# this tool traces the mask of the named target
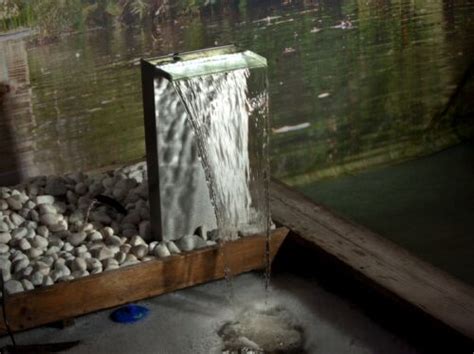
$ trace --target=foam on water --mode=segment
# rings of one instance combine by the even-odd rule
[[[223,353],[229,353],[242,352],[251,353],[304,353],[304,342],[303,329],[298,325],[292,315],[282,306],[270,307],[255,306],[246,309],[237,315],[235,320],[227,323],[220,329],[219,334],[223,341]]]

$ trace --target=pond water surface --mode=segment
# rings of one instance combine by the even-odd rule
[[[0,81],[9,82],[13,90],[6,95],[0,113],[0,180],[4,183],[13,183],[23,177],[43,173],[57,173],[80,169],[92,169],[142,159],[145,154],[139,58],[233,43],[268,57],[273,134],[272,139],[272,173],[297,184],[365,167],[429,153],[458,142],[461,138],[458,119],[451,114],[441,114],[474,55],[474,4],[473,0],[361,1],[349,0],[327,1],[238,1],[228,6],[205,6],[200,12],[165,22],[158,28],[106,28],[64,36],[54,43],[40,45],[28,39],[0,39]]]

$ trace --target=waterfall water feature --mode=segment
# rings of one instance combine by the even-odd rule
[[[270,218],[268,189],[269,177],[268,138],[268,94],[266,88],[266,76],[260,77],[257,85],[259,94],[253,97],[249,93],[248,80],[251,74],[249,69],[242,69],[229,72],[197,77],[186,80],[180,80],[173,83],[175,89],[185,107],[194,132],[216,218],[218,237],[222,243],[236,238],[240,234],[254,234],[264,230],[266,235],[265,260],[266,265],[265,276],[265,286],[267,290],[270,279]],[[253,148],[249,143],[250,125],[263,124],[258,142],[264,146],[253,146],[254,151],[248,151]],[[263,187],[262,191],[254,191],[253,195],[261,200],[253,200],[250,189],[253,185],[251,179],[260,180],[256,187]],[[251,155],[256,161],[252,162],[260,169],[251,171]],[[249,115],[258,110],[256,119],[252,123]],[[231,269],[225,266],[226,279],[230,279]],[[263,153],[255,153],[261,149]],[[260,211],[255,205],[261,206]]]
[[[219,239],[226,241],[236,238],[240,223],[249,223],[251,216],[251,199],[248,182],[249,171],[248,134],[247,93],[246,81],[249,74],[247,68],[228,73],[218,74],[178,81],[173,84],[187,110],[189,121],[193,127],[200,156],[205,173],[211,199],[216,217]]]
[[[220,332],[225,348],[232,349],[239,347],[246,349],[258,347],[264,350],[299,348],[302,342],[302,333],[288,321],[289,314],[280,308],[270,304],[269,289],[271,270],[270,233],[271,221],[269,203],[269,140],[268,87],[265,59],[251,52],[238,52],[233,48],[226,47],[163,57],[149,63],[158,69],[158,74],[153,83],[154,95],[153,105],[145,105],[145,109],[154,120],[146,121],[152,134],[146,151],[153,154],[158,151],[148,162],[155,166],[158,173],[148,179],[159,177],[159,194],[149,202],[157,201],[160,212],[155,215],[162,222],[156,229],[163,239],[174,239],[184,232],[193,232],[197,224],[213,228],[218,231],[212,235],[222,246],[225,276],[234,320],[225,324]],[[249,307],[233,297],[232,276],[227,259],[225,243],[240,237],[256,234],[266,234],[265,250],[261,254],[265,261],[265,299],[258,299]],[[156,191],[155,184],[151,183],[151,190]]]
[[[173,57],[157,67],[168,75],[167,80],[155,81],[156,113],[159,119],[162,135],[159,147],[164,151],[160,171],[160,186],[168,190],[171,183],[175,184],[180,182],[167,177],[184,174],[178,171],[188,168],[193,159],[184,158],[192,149],[187,148],[189,135],[186,131],[192,130],[194,148],[197,150],[208,193],[208,198],[214,212],[217,229],[217,238],[221,244],[242,236],[265,233],[267,239],[264,256],[266,260],[265,285],[267,289],[270,277],[270,248],[269,237],[271,224],[268,193],[269,171],[268,143],[269,137],[268,98],[266,70],[266,63],[264,59],[250,52],[233,52],[222,55],[205,55],[182,61],[182,57]],[[183,190],[178,190],[174,193],[167,193],[165,199],[174,198]],[[170,147],[180,144],[182,147],[168,154]],[[175,215],[171,215],[163,221],[166,226]],[[200,173],[195,168],[184,175]],[[177,162],[169,158],[170,155],[178,155]],[[171,116],[175,116],[180,123],[176,124]],[[230,269],[226,268],[226,276],[230,275]],[[168,164],[167,168],[162,167],[163,162]],[[176,227],[173,227],[171,233],[176,233]],[[179,97],[179,103],[172,97]],[[175,126],[180,126],[177,134]]]
[[[261,110],[259,116],[262,122],[256,122],[264,125],[259,143],[263,144],[263,149],[255,148],[264,151],[268,148],[268,97],[266,86],[266,78],[261,83],[266,87],[259,96],[253,98],[249,93],[248,81],[250,74],[248,68],[225,73],[221,73],[174,82],[173,85],[188,114],[188,119],[193,128],[217,222],[218,236],[222,244],[237,237],[239,233],[255,233],[264,228],[266,234],[265,251],[265,300],[261,308],[256,307],[239,310],[233,296],[231,273],[224,254],[225,279],[229,290],[229,299],[234,312],[235,320],[224,324],[219,332],[224,344],[223,352],[244,352],[262,353],[269,352],[302,353],[303,331],[295,322],[284,308],[268,306],[268,298],[271,269],[270,246],[269,172],[269,161],[268,154],[264,153],[257,157],[260,168],[255,175],[261,180],[260,203],[263,208],[259,214],[252,205],[250,157],[256,153],[249,150],[249,127],[252,123],[250,116],[252,111]]]

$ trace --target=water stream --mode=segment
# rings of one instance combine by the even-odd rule
[[[214,209],[219,238],[223,252],[224,268],[228,299],[235,319],[224,324],[219,333],[224,343],[224,352],[228,351],[243,350],[256,353],[271,352],[300,353],[303,340],[303,330],[296,325],[291,316],[284,308],[269,305],[271,266],[270,232],[271,222],[269,203],[269,162],[268,149],[269,139],[268,86],[265,73],[260,72],[254,73],[247,69],[240,69],[223,73],[213,74],[173,81],[173,85],[188,114],[188,121],[192,127],[207,182],[211,203]],[[265,234],[265,247],[263,256],[265,261],[264,283],[265,293],[264,301],[258,307],[241,308],[234,297],[232,270],[228,264],[225,243],[238,237],[256,233]],[[172,65],[188,65],[183,62]]]
[[[266,287],[268,287],[270,268],[270,251],[269,247],[270,221],[268,187],[269,166],[268,159],[268,98],[266,76],[260,73],[251,74],[250,69],[240,69],[228,72],[201,76],[173,82],[174,87],[188,113],[188,119],[192,127],[206,178],[210,198],[215,214],[219,240],[223,243],[235,239],[240,235],[262,233],[266,234],[267,244],[265,248],[266,268]]]
[[[235,239],[239,230],[239,224],[249,222],[251,217],[251,198],[248,180],[250,169],[248,143],[247,80],[250,70],[244,69],[222,74],[217,74],[183,80],[174,82],[174,86],[187,110],[189,120],[195,133],[198,149],[208,185],[211,201],[214,208],[219,235],[219,239],[226,241]]]

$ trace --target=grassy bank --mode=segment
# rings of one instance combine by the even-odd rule
[[[178,14],[193,12],[208,3],[204,0],[180,0],[171,2],[170,0],[36,0],[32,1],[24,0],[4,0],[0,5],[0,33],[7,32],[24,27],[33,27],[37,28],[41,38],[53,38],[64,32],[81,30],[93,27],[115,25],[135,25],[174,16]]]

